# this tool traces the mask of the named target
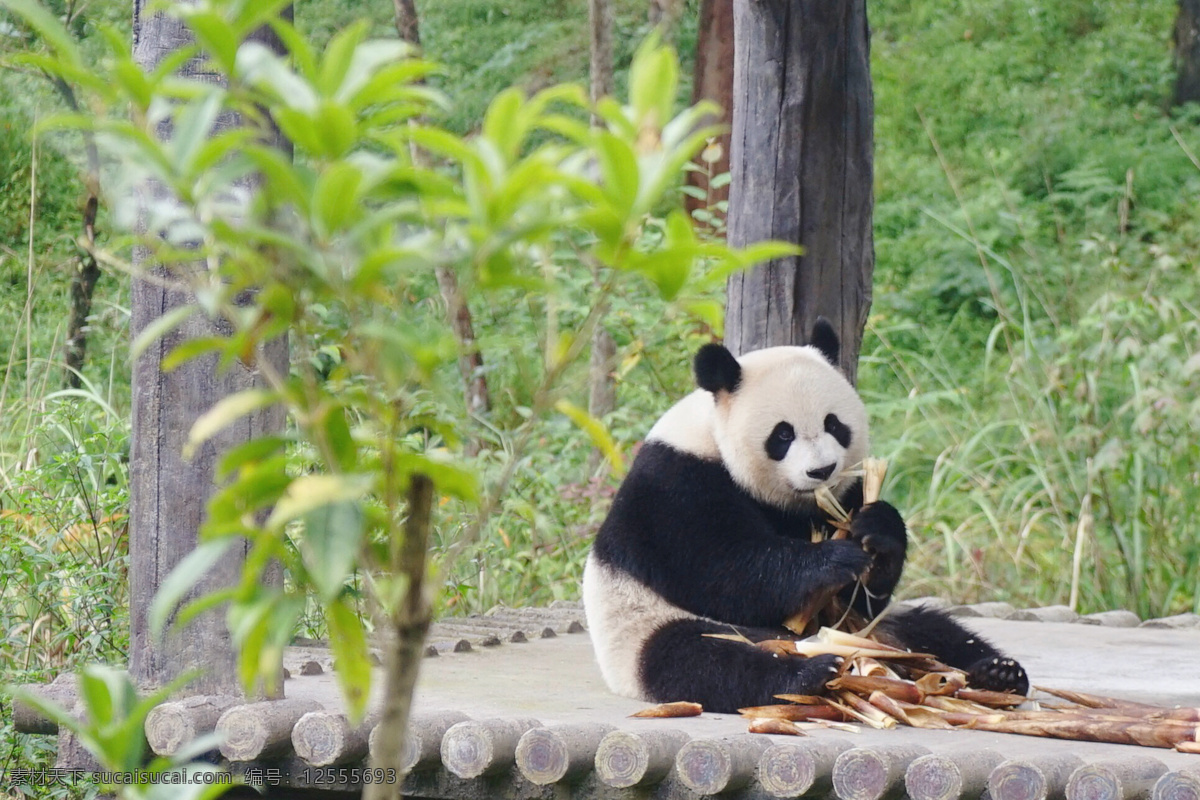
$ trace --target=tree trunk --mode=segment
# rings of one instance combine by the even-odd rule
[[[648,18],[651,25],[657,27],[661,32],[663,41],[669,42],[673,41],[676,28],[683,11],[683,0],[651,0],[649,9]]]
[[[1173,105],[1177,106],[1190,102],[1200,102],[1200,0],[1178,0],[1178,10],[1174,30],[1174,56],[1176,71],[1176,80],[1173,97]]]
[[[419,19],[415,5],[414,0],[393,0],[395,21],[398,35],[401,40],[416,46],[420,46]]]
[[[701,0],[692,99],[693,104],[708,99],[721,106],[723,112],[721,118],[704,120],[704,124],[720,124],[728,127],[732,117],[734,60],[735,62],[733,0]],[[730,172],[730,133],[726,131],[714,140],[719,152],[706,151],[695,161],[700,170],[688,172],[687,183],[706,193],[703,200],[687,195],[684,202],[689,212],[706,208],[721,217],[716,205],[729,199],[729,184],[711,188],[711,178]]]
[[[427,554],[432,528],[433,483],[425,475],[415,474],[410,477],[408,496],[408,516],[404,524],[402,540],[393,564],[394,574],[409,576],[404,597],[385,622],[385,630],[392,640],[386,650],[384,670],[383,705],[380,721],[372,737],[371,768],[399,768],[403,763],[403,746],[411,710],[413,694],[432,613],[427,583]],[[392,800],[400,797],[400,783],[375,782],[366,786],[363,795],[364,800]]]
[[[610,0],[588,0],[590,36],[590,96],[593,104],[603,97],[612,94],[614,90],[613,63],[613,18]]]
[[[82,245],[69,290],[69,316],[65,347],[65,384],[71,388],[79,388],[81,384],[81,373],[85,362],[87,342],[87,322],[90,315],[95,287],[101,273],[92,249],[95,240],[100,178],[100,158],[93,131],[83,131],[87,169],[85,179],[88,195],[84,205],[81,236]],[[52,80],[60,96],[72,111],[80,111],[78,100],[71,85],[60,77]]]
[[[729,242],[737,247],[770,238],[800,243],[806,250],[803,256],[776,260],[729,279],[725,342],[736,354],[767,346],[805,343],[819,314],[831,320],[841,340],[841,366],[852,382],[856,379],[858,354],[870,304],[874,258],[872,232],[872,149],[873,103],[869,67],[869,38],[864,0],[831,3],[826,0],[735,0],[736,44]]]
[[[69,295],[70,306],[67,333],[65,344],[65,382],[69,388],[79,388],[81,384],[81,374],[86,358],[87,336],[87,323],[90,315],[95,287],[101,273],[91,248],[95,238],[95,224],[98,207],[98,199],[95,191],[90,191],[85,206],[82,237],[85,249],[80,252],[71,281]]]
[[[614,94],[613,15],[610,0],[589,0],[590,48],[590,97],[594,105],[603,97]],[[612,368],[616,350],[614,340],[602,321],[598,321],[592,332],[589,377],[588,413],[598,419],[615,410],[616,391]],[[593,449],[588,458],[588,475],[594,474],[603,458],[599,450]],[[599,275],[595,274],[594,286],[599,287]],[[600,123],[593,114],[593,126]]]
[[[228,334],[228,327],[194,314],[187,323],[148,347],[134,362],[130,510],[131,675],[140,688],[160,687],[187,671],[198,670],[201,676],[189,685],[190,693],[240,695],[235,655],[223,607],[206,612],[188,624],[185,630],[170,629],[161,639],[151,636],[146,617],[154,596],[174,567],[195,548],[207,500],[214,486],[215,466],[222,452],[249,439],[283,430],[285,413],[279,405],[248,416],[205,445],[187,462],[180,455],[194,419],[230,393],[265,384],[255,370],[240,363],[218,374],[216,355],[195,359],[168,373],[160,370],[162,359],[175,347],[190,338]],[[146,250],[135,248],[134,267],[152,277],[134,280],[132,295],[132,333],[134,338],[162,315],[195,301],[188,290],[165,286],[163,281],[185,284],[178,271],[190,265],[171,267],[149,263]],[[146,70],[154,69],[167,55],[190,41],[190,33],[180,20],[160,13],[146,13],[147,0],[134,0],[133,57]],[[196,585],[188,599],[233,585],[240,580],[246,546],[233,547]],[[256,357],[267,360],[278,373],[287,374],[288,354],[286,338],[268,343]],[[203,65],[195,58],[180,68],[182,73],[205,80]],[[275,568],[259,578],[263,583],[281,583],[281,573]],[[274,35],[263,34],[258,39],[278,48]],[[145,186],[143,202],[162,187]],[[221,125],[236,125],[235,118],[222,119]],[[282,666],[276,686],[282,687]]]
[[[473,318],[470,310],[461,294],[456,273],[446,267],[439,267],[435,270],[440,293],[447,308],[447,314],[459,345],[459,369],[463,380],[465,401],[467,412],[473,415],[483,414],[490,410],[490,396],[482,358],[473,329]],[[400,39],[416,47],[420,47],[420,24],[414,0],[393,0],[395,28]],[[467,455],[475,455],[478,451],[478,442],[467,442]],[[414,145],[411,152],[415,162],[419,161],[425,156]]]

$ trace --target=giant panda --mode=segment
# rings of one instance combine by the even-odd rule
[[[868,422],[863,402],[837,365],[839,341],[830,323],[820,318],[807,346],[768,347],[736,358],[720,344],[704,345],[694,359],[697,389],[668,410],[651,429],[617,493],[587,559],[583,583],[585,613],[601,673],[614,693],[653,702],[692,701],[715,713],[770,703],[776,694],[818,694],[841,663],[835,656],[780,658],[744,642],[704,636],[738,632],[751,641],[791,637],[782,626],[816,592],[835,592],[870,619],[885,607],[901,574],[906,551],[907,527],[896,509],[882,500],[863,507],[861,480],[844,476],[868,454]],[[914,651],[932,653],[949,665],[965,670],[972,686],[1025,693],[1029,683],[1023,667],[937,609],[918,607],[888,614],[879,624],[878,634]],[[812,542],[812,530],[830,527],[814,500],[814,490],[825,485],[853,515],[849,539]],[[855,592],[857,579],[866,572],[868,581]]]

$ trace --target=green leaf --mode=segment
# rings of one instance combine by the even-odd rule
[[[79,674],[77,684],[81,698],[89,712],[89,720],[93,725],[104,726],[112,722],[116,705],[116,701],[111,692],[106,677],[94,666],[84,670]]]
[[[172,570],[155,595],[147,616],[147,622],[153,636],[160,637],[165,630],[167,621],[175,611],[177,606],[196,584],[234,544],[234,539],[202,542],[178,563]]]
[[[601,132],[597,138],[597,146],[604,183],[605,196],[614,214],[628,223],[632,207],[638,195],[639,175],[637,159],[628,142],[607,132]]]
[[[365,518],[358,502],[350,501],[339,501],[323,505],[304,515],[305,529],[300,544],[306,567],[322,600],[328,602],[342,592],[345,581],[352,573],[359,551],[365,528]]]
[[[303,166],[294,164],[291,159],[277,148],[257,146],[247,146],[242,152],[262,174],[261,189],[270,195],[276,204],[292,203],[300,213],[307,214],[310,207],[310,198],[313,182],[312,173]]]
[[[271,91],[289,109],[311,114],[317,111],[319,96],[312,85],[289,68],[286,61],[261,43],[252,41],[242,44],[237,56],[237,73],[247,84]]]
[[[498,152],[504,155],[506,161],[514,161],[526,131],[519,118],[523,102],[523,93],[515,88],[509,88],[500,93],[490,104],[485,115],[482,128],[482,135],[494,143]]]
[[[336,162],[319,174],[314,192],[313,200],[314,222],[317,229],[323,237],[328,238],[341,231],[347,224],[361,213],[358,200],[358,194],[363,176],[356,166],[347,162]]]
[[[356,52],[366,35],[370,24],[368,20],[360,19],[346,26],[329,40],[321,61],[316,86],[321,95],[328,98],[333,97],[342,85]]]
[[[644,40],[635,53],[629,72],[629,87],[630,99],[639,128],[663,128],[671,118],[678,82],[678,63],[673,50],[669,47],[662,45],[658,33],[653,33]]]
[[[261,389],[248,389],[223,398],[210,409],[199,417],[193,425],[183,452],[184,458],[191,458],[197,448],[237,419],[279,401],[280,397],[277,392]]]
[[[237,46],[240,38],[222,16],[207,8],[188,11],[190,6],[182,5],[181,12],[201,47],[214,61],[225,75],[233,74],[236,68]]]
[[[212,352],[220,350],[230,341],[224,337],[212,336],[185,339],[169,351],[161,360],[160,367],[164,372],[168,372],[191,360]]]
[[[443,129],[425,126],[416,126],[400,133],[403,138],[436,155],[457,161],[465,167],[469,165],[477,169],[484,169],[483,159],[461,138]]]
[[[345,156],[356,143],[358,134],[358,125],[353,111],[345,105],[330,101],[321,102],[313,121],[320,145],[319,154],[330,159],[336,159]]]
[[[292,481],[285,494],[276,505],[266,524],[267,529],[279,530],[288,522],[330,503],[359,500],[370,491],[374,483],[373,476],[364,474],[342,475],[317,475],[303,475]]]
[[[619,477],[624,475],[626,470],[626,464],[619,448],[604,424],[585,410],[564,399],[559,401],[554,405],[558,411],[568,417],[573,423],[587,434],[593,443],[605,457],[613,468],[614,474]]]
[[[358,450],[347,422],[345,409],[340,406],[333,406],[326,411],[323,418],[323,431],[327,444],[332,452],[335,462],[332,466],[343,472],[349,472],[354,470],[357,460]]]
[[[192,163],[202,146],[208,141],[210,133],[221,109],[224,92],[217,90],[211,90],[201,99],[194,99],[184,105],[174,121],[171,137],[166,147],[176,172],[180,175],[190,175],[192,171]]]
[[[724,309],[720,302],[710,299],[680,300],[680,305],[690,314],[709,326],[717,337],[723,336]]]
[[[188,304],[173,309],[159,316],[146,326],[138,333],[131,346],[132,359],[138,359],[150,345],[158,341],[161,337],[174,330],[199,310],[195,304]]]
[[[374,82],[376,76],[385,73],[390,75],[392,88],[397,88],[432,71],[433,65],[426,62],[414,61],[399,63],[411,56],[412,48],[408,43],[393,39],[369,41],[358,46],[354,51],[349,65],[333,96],[339,102],[359,104],[360,100],[369,102],[369,96],[360,95],[366,87]],[[383,102],[385,97],[383,91],[375,94],[376,102]],[[375,84],[377,89],[387,89],[385,85]],[[394,66],[403,68],[399,70],[390,70]]]
[[[477,502],[479,495],[478,478],[473,472],[450,461],[448,455],[443,451],[435,451],[425,454],[399,453],[394,458],[395,467],[403,475],[424,474],[434,482],[438,492],[470,502]]]
[[[216,480],[223,481],[233,473],[249,464],[255,464],[277,455],[284,451],[290,443],[290,438],[283,436],[262,436],[250,440],[244,443],[231,448],[222,454],[216,469]]]
[[[347,604],[344,597],[337,597],[325,607],[330,643],[336,664],[335,674],[347,704],[350,718],[354,721],[362,720],[370,692],[371,672],[367,640],[363,624],[352,607]]]

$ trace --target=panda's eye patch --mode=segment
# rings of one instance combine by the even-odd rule
[[[824,428],[825,432],[834,437],[841,447],[848,448],[851,442],[852,436],[850,428],[846,425],[834,414],[829,414],[825,417],[824,424]]]
[[[786,422],[780,422],[775,427],[767,440],[765,448],[769,459],[782,462],[795,438],[795,432],[793,426]]]

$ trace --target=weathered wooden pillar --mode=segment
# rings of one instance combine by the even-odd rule
[[[736,354],[772,345],[805,343],[818,315],[828,317],[841,337],[841,365],[852,381],[856,378],[857,357],[870,305],[874,258],[872,231],[873,101],[869,65],[869,35],[864,0],[735,0],[735,59],[729,240],[735,247],[771,238],[799,243],[806,249],[802,257],[778,259],[729,279],[725,342]]]
[[[1174,58],[1176,73],[1176,79],[1172,99],[1172,106],[1178,106],[1190,102],[1200,102],[1200,0],[1178,0],[1178,9],[1173,31]]]
[[[214,486],[215,466],[222,452],[251,438],[282,430],[285,412],[276,406],[243,418],[198,450],[191,460],[182,459],[182,450],[194,420],[228,394],[264,383],[256,370],[239,362],[218,375],[215,356],[200,357],[168,373],[161,370],[162,359],[186,339],[229,333],[199,313],[175,331],[152,344],[136,360],[133,366],[130,531],[131,675],[140,688],[162,687],[185,671],[200,670],[200,677],[188,686],[188,692],[215,695],[239,695],[235,654],[226,624],[224,606],[201,615],[181,630],[169,630],[162,639],[151,635],[146,619],[154,596],[174,567],[195,548],[206,505]],[[139,247],[133,256],[137,272],[150,277],[134,280],[132,295],[132,334],[135,338],[156,319],[193,301],[190,291],[163,283],[185,284],[180,271],[191,265],[162,266],[148,263],[148,253]],[[154,69],[166,56],[192,40],[189,31],[178,18],[146,11],[146,0],[134,0],[133,50],[135,59],[146,70]],[[195,587],[189,599],[238,582],[246,548],[239,545],[226,554]],[[287,341],[283,339],[271,342],[258,357],[269,361],[278,372],[286,374],[288,366]],[[218,80],[193,59],[180,69],[183,74],[202,80]],[[144,186],[145,202],[163,190]],[[281,582],[280,573],[262,576],[265,582]],[[224,119],[222,125],[237,124],[235,119]]]

